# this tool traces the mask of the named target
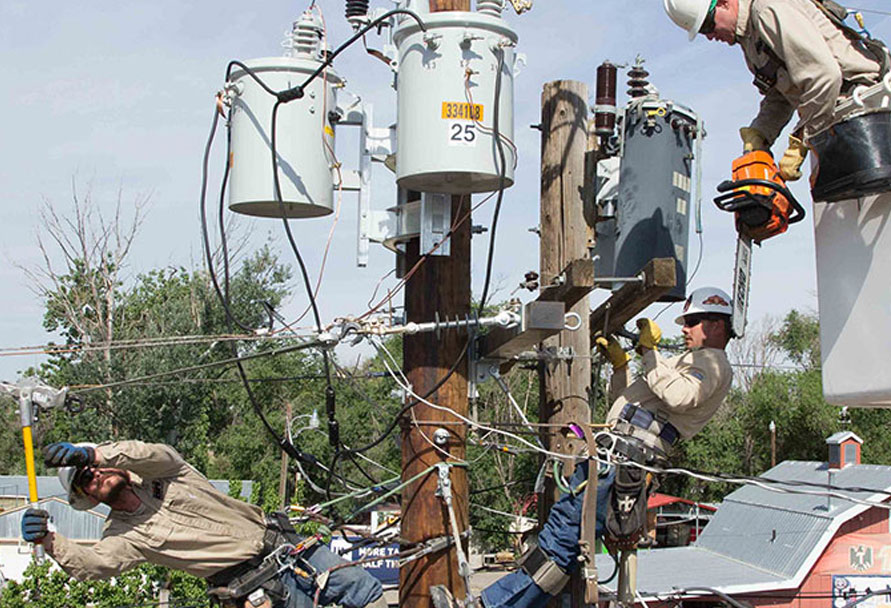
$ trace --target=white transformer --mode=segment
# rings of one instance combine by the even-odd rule
[[[273,178],[271,143],[271,117],[277,98],[266,91],[244,69],[234,68],[227,89],[231,103],[231,130],[229,208],[236,212],[254,216],[299,218],[323,216],[331,213],[333,208],[333,171],[334,129],[328,115],[336,109],[336,90],[344,83],[330,68],[306,87],[303,97],[280,105],[277,112],[276,148],[283,205],[276,200]],[[290,89],[303,83],[322,63],[321,23],[313,13],[307,12],[294,24],[290,56],[256,59],[243,62],[274,92]]]
[[[423,16],[428,31],[423,31],[413,19],[402,19],[392,35],[398,50],[397,77],[398,104],[396,173],[399,186],[407,190],[460,194],[498,190],[503,179],[504,188],[513,185],[517,151],[513,143],[513,92],[516,34],[501,18],[501,0],[479,0],[477,12],[448,12],[430,13]],[[496,126],[500,137],[500,149],[494,134]],[[506,162],[501,162],[502,151]]]

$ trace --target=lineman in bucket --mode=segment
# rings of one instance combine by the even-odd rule
[[[614,439],[613,452],[628,460],[647,465],[664,466],[674,445],[681,439],[689,439],[702,429],[716,412],[730,389],[732,371],[724,350],[731,336],[731,299],[723,290],[705,286],[691,293],[676,321],[682,328],[686,351],[678,356],[667,358],[657,352],[662,330],[651,319],[640,319],[637,324],[640,329],[637,351],[642,355],[643,375],[633,381],[628,368],[630,358],[615,339],[597,338],[597,346],[614,367],[609,393],[613,404],[607,418]],[[563,589],[573,571],[579,567],[580,541],[591,531],[582,529],[585,491],[565,495],[554,505],[538,537],[538,545],[520,559],[520,569],[503,577],[485,589],[473,608],[539,608]],[[597,537],[605,536],[615,544],[633,544],[645,528],[646,508],[646,474],[642,469],[627,465],[603,467],[598,476],[595,532]],[[456,608],[460,605],[445,587],[436,586],[431,589],[435,608]],[[569,485],[575,489],[588,479],[589,462],[586,458],[576,466]]]
[[[788,147],[779,163],[780,174],[786,182],[801,178],[800,168],[806,156],[808,138],[832,125],[837,101],[849,96],[857,85],[874,85],[888,70],[889,60],[888,51],[880,41],[865,38],[843,23],[847,10],[832,0],[663,0],[665,10],[674,23],[688,32],[691,41],[699,33],[730,45],[739,44],[749,69],[754,76],[754,84],[763,95],[758,114],[749,125],[740,129],[745,152],[769,149],[796,110],[800,119],[790,135]]]
[[[320,585],[319,605],[337,604],[350,608],[386,608],[380,583],[360,567],[342,567],[348,563],[325,547],[298,536],[284,514],[265,515],[260,508],[224,495],[168,445],[126,441],[98,445],[90,444],[53,443],[44,448],[46,467],[59,467],[59,476],[73,509],[88,510],[101,502],[111,507],[100,542],[87,548],[48,530],[48,512],[29,508],[22,519],[23,540],[40,544],[67,573],[80,580],[106,579],[146,562],[178,569],[207,580],[212,594],[223,606],[242,608],[310,608]],[[327,575],[321,574],[336,566],[341,566]]]

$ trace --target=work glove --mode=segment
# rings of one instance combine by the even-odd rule
[[[744,154],[756,150],[760,150],[769,151],[770,147],[764,135],[757,129],[750,127],[743,127],[738,130],[743,143],[743,148]]]
[[[807,155],[808,149],[802,140],[794,135],[789,135],[789,145],[779,163],[779,172],[781,177],[786,181],[794,181],[800,179],[802,176],[800,169]]]
[[[21,526],[23,539],[28,542],[40,542],[49,532],[48,526],[49,514],[46,510],[30,508],[23,515]]]
[[[629,354],[625,352],[617,340],[611,336],[608,339],[602,336],[596,338],[595,343],[597,348],[601,355],[608,359],[614,369],[619,369],[625,366],[631,358]]]
[[[642,354],[642,349],[647,349],[656,350],[662,336],[661,328],[653,320],[646,318],[642,318],[637,320],[636,324],[640,332],[636,349],[639,354]]]
[[[58,442],[47,445],[43,448],[44,456],[44,462],[46,467],[59,467],[68,466],[83,467],[91,465],[94,461],[95,451],[92,447],[79,446],[66,442]]]

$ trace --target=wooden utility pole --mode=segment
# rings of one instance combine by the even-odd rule
[[[470,218],[453,232],[450,241],[450,256],[429,256],[406,283],[405,300],[406,321],[430,321],[439,316],[453,318],[470,314]],[[402,435],[402,476],[407,480],[437,463],[447,461],[448,457],[433,446],[433,434],[439,427],[449,431],[449,442],[441,447],[457,459],[464,460],[465,454],[466,426],[450,414],[419,402],[404,421]],[[467,333],[447,329],[441,333],[421,333],[404,337],[403,349],[405,374],[415,393],[424,396],[436,386],[462,356],[467,345]],[[455,549],[431,554],[403,566],[400,571],[400,606],[406,608],[429,608],[431,604],[429,588],[434,584],[446,585],[456,597],[463,598],[465,594],[464,583],[459,574]],[[452,534],[446,504],[436,493],[439,477],[435,471],[404,489],[402,496],[402,534],[408,541],[417,542]],[[468,414],[467,362],[465,357],[446,381],[429,397],[429,401],[448,407],[464,416]],[[449,475],[459,531],[467,529],[467,509],[468,491],[466,469],[453,466]],[[452,222],[470,212],[470,195],[452,197]],[[419,240],[415,239],[407,244],[406,256],[407,268],[412,268],[420,257]]]
[[[541,130],[542,138],[540,247],[540,270],[542,286],[565,285],[571,278],[570,266],[582,259],[590,264],[588,252],[589,228],[584,216],[585,156],[587,145],[587,85],[573,81],[553,81],[544,85],[542,96]],[[567,306],[567,312],[578,313],[580,325],[576,331],[564,330],[541,344],[548,357],[540,364],[540,420],[545,423],[567,425],[571,422],[583,424],[590,421],[589,394],[591,379],[589,312],[588,297],[583,297]],[[585,442],[547,425],[541,437],[547,450],[570,455],[578,452]],[[559,493],[552,481],[546,487],[539,514],[542,524]],[[574,606],[580,606],[583,596],[580,577],[576,574],[571,585]],[[572,458],[567,458],[564,463],[564,475],[572,475]]]

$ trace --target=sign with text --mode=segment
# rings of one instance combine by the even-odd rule
[[[397,542],[381,546],[377,545],[361,546],[363,539],[358,536],[333,536],[329,546],[331,550],[340,555],[347,561],[372,560],[359,565],[385,585],[395,585],[399,583],[399,568],[396,556],[400,550]]]

